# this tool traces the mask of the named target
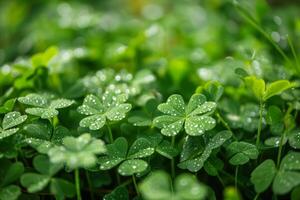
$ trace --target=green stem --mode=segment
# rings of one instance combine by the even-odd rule
[[[75,169],[75,184],[76,188],[77,200],[81,200],[80,184],[79,171],[79,169]]]
[[[262,116],[263,114],[264,104],[261,100],[260,102],[259,115],[259,120],[257,133],[256,146],[258,148],[259,148],[260,140],[261,133],[262,127],[262,120],[263,116]]]
[[[108,123],[105,125],[107,125],[109,137],[110,143],[113,143],[114,141],[111,129]]]
[[[282,151],[283,145],[283,141],[285,137],[286,133],[286,131],[284,131],[280,138],[279,148],[277,158],[277,166],[278,168],[280,163]]]
[[[290,47],[295,60],[296,66],[299,73],[300,71],[300,66],[296,51],[295,50],[294,46],[289,36],[287,34],[287,40]]]
[[[171,160],[171,174],[173,180],[175,177],[175,161],[173,157]],[[175,143],[175,136],[172,136],[171,143],[172,147],[174,147]]]
[[[85,170],[86,176],[87,181],[90,192],[90,194],[91,200],[92,200],[96,199],[94,197],[92,185],[91,180],[89,174],[87,170]]]
[[[222,179],[219,174],[218,172],[217,177],[218,179],[222,185],[223,188],[225,188],[225,185]]]
[[[238,190],[238,185],[237,187],[238,179],[238,170],[239,166],[237,165],[235,169],[235,188],[237,192]]]
[[[135,175],[132,175],[132,179],[134,184],[134,186],[138,197],[139,195],[140,197],[138,187],[136,182]]]
[[[253,200],[257,200],[260,194],[258,193],[257,193]]]
[[[216,112],[216,115],[218,119],[223,125],[227,130],[233,133],[229,125],[228,124],[220,114],[219,112]],[[232,135],[235,140],[237,140],[236,136],[233,134]]]

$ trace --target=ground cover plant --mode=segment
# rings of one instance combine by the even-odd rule
[[[13,1],[0,1],[0,200],[52,199],[159,200],[206,200],[223,199],[228,200],[257,199],[300,199],[300,101],[300,65],[299,61],[300,43],[300,5],[289,1],[197,0],[151,1],[147,0],[75,1]]]

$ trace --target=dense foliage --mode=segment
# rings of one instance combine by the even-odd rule
[[[0,112],[0,200],[31,199],[100,199],[111,200],[142,199],[148,200],[281,199],[300,199],[300,119],[299,60],[300,14],[298,5],[286,5],[276,8],[263,1],[195,0],[153,1],[144,0],[80,1],[15,1],[0,1]]]

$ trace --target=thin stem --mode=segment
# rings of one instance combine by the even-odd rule
[[[262,116],[263,118],[262,114],[263,115],[264,104],[261,100],[260,102],[259,115],[259,120],[257,133],[256,146],[258,148],[259,148],[260,140],[262,125]]]
[[[173,180],[175,177],[175,161],[173,157],[171,160],[171,174]],[[175,136],[172,136],[171,143],[172,147],[174,147],[175,141]]]
[[[298,71],[300,72],[300,67],[299,62],[296,51],[295,50],[294,46],[289,36],[287,34],[287,40],[290,47],[295,60],[296,66]]]
[[[238,170],[239,166],[237,165],[235,169],[235,188],[237,192],[238,190],[238,185],[237,187],[238,179]]]
[[[76,188],[77,200],[81,200],[81,196],[80,185],[79,170],[80,169],[75,169],[75,184]]]
[[[92,185],[91,180],[89,174],[87,170],[85,170],[86,177],[88,185],[90,191],[90,195],[91,199],[92,200],[96,199],[94,197]]]
[[[216,115],[218,119],[223,125],[227,130],[233,133],[229,125],[228,124],[220,114],[219,112],[216,112]],[[236,136],[233,134],[232,134],[234,139],[237,140]]]
[[[108,123],[105,125],[107,125],[109,137],[110,143],[113,143],[114,141],[111,129]]]
[[[283,142],[286,134],[286,131],[284,131],[280,138],[279,148],[277,158],[277,168],[279,166],[281,158],[282,150],[283,146]]]
[[[218,179],[222,185],[223,188],[225,188],[225,185],[222,179],[219,174],[218,172],[217,177]]]
[[[260,194],[258,193],[257,193],[253,200],[257,200]]]
[[[132,175],[132,179],[134,184],[134,186],[138,197],[139,195],[140,197],[138,187],[136,182],[135,175]]]

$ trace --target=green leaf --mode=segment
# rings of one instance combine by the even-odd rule
[[[270,83],[272,84],[267,85],[265,93],[263,98],[264,100],[265,101],[275,95],[281,94],[284,91],[295,86],[296,85],[292,83],[287,80],[279,80],[277,81]]]
[[[51,178],[47,175],[43,175],[34,173],[27,173],[21,176],[21,182],[22,186],[26,187],[28,191],[28,192],[33,193],[40,191],[45,188],[48,184]]]
[[[176,176],[175,185],[176,194],[177,199],[205,199],[206,195],[206,188],[197,181],[196,177],[194,177],[189,174],[182,174],[177,177]]]
[[[1,105],[0,107],[0,114],[2,114],[7,113],[12,111],[15,104],[16,99],[10,99],[6,101],[5,102],[2,107]]]
[[[137,173],[140,173],[146,170],[148,166],[147,162],[143,160],[135,159],[130,159],[125,161],[120,165],[118,169],[118,173],[122,175],[123,176],[129,176],[133,175]]]
[[[156,148],[156,152],[157,152],[161,155],[169,159],[171,159],[178,155],[179,151],[171,145],[171,143],[166,140],[163,140]]]
[[[50,189],[51,193],[54,194],[57,199],[65,199],[65,197],[70,198],[74,197],[76,193],[75,187],[74,184],[68,181],[61,179],[53,178],[52,180],[51,178]]]
[[[140,138],[136,140],[135,141],[130,148],[128,154],[128,158],[130,159],[141,158],[149,156],[153,154],[154,153],[154,149],[149,141],[143,138]]]
[[[74,102],[74,101],[66,99],[57,99],[52,101],[51,102],[49,108],[58,109],[67,107],[71,106]]]
[[[80,127],[87,127],[92,130],[98,130],[102,128],[105,124],[107,119],[113,121],[119,121],[125,118],[126,113],[130,111],[132,107],[131,104],[125,103],[127,99],[127,95],[123,94],[116,94],[112,91],[106,91],[103,95],[101,99],[96,96],[92,95],[86,96],[82,105],[77,108],[78,112],[84,115],[89,115],[80,121]]]
[[[95,166],[97,158],[96,157],[97,154],[105,153],[106,149],[104,144],[102,140],[91,137],[91,134],[85,133],[76,138],[68,136],[63,139],[63,146],[59,146],[54,147],[49,150],[48,155],[52,163],[61,164],[65,164],[70,169],[74,169],[82,167],[85,168]]]
[[[244,142],[240,142],[234,141],[236,142],[232,142],[227,148],[228,151],[231,158],[230,158],[229,162],[233,165],[242,165],[246,163],[251,159],[256,159],[259,153],[255,145],[248,143]]]
[[[265,83],[263,79],[259,79],[254,76],[248,76],[244,78],[246,86],[251,89],[256,98],[260,101],[264,101],[265,89],[266,88]]]
[[[6,114],[5,115],[2,122],[2,128],[5,130],[16,126],[24,122],[27,118],[27,116],[26,115],[22,115],[18,112],[13,111],[15,112],[10,112]]]
[[[179,167],[183,169],[187,169],[192,172],[196,172],[200,170],[203,166],[204,164],[210,156],[213,150],[219,147],[227,140],[232,136],[232,133],[229,131],[222,131],[218,133],[209,141],[209,142],[200,156],[198,156],[195,158],[189,159],[178,164],[178,168]]]
[[[291,171],[279,171],[276,176],[274,180],[272,188],[273,188],[274,193],[282,195],[287,193],[291,191],[294,187],[300,184],[300,173]]]
[[[120,187],[115,188],[111,193],[107,194],[103,197],[103,200],[129,200],[129,196],[128,192],[126,188],[122,186],[118,186]]]
[[[282,160],[280,166],[280,170],[284,171],[291,170],[300,170],[300,153],[298,152],[291,152],[287,154]]]
[[[261,193],[265,191],[271,184],[276,174],[276,168],[275,164],[273,160],[267,159],[269,160],[266,160],[258,166],[255,169],[251,174],[251,181],[254,185],[255,186],[255,190],[257,193]]]
[[[23,174],[24,170],[24,168],[23,163],[19,162],[16,162],[10,165],[9,166],[7,170],[3,175],[3,179],[2,180],[1,185],[7,185],[12,183],[19,179],[19,177]]]
[[[23,104],[24,104],[37,107],[41,107],[45,108],[48,104],[48,103],[47,99],[43,96],[36,94],[30,94],[24,97],[19,97],[18,100],[20,102]]]
[[[281,137],[271,137],[267,139],[266,139],[264,143],[268,146],[275,147],[279,147],[280,145],[280,143]],[[287,140],[287,138],[283,138],[283,140],[282,145],[286,144]]]
[[[58,50],[57,47],[53,46],[51,46],[45,50],[45,52],[35,54],[31,59],[32,65],[35,68],[41,66],[47,66],[49,62],[52,58],[58,54]]]
[[[20,128],[11,128],[13,129],[4,130],[0,131],[0,140],[10,136],[16,133],[19,129]]]
[[[17,200],[18,198],[21,194],[21,190],[18,186],[14,185],[9,185],[9,186],[1,188],[0,189],[0,200]]]
[[[203,135],[205,131],[210,130],[215,127],[215,121],[212,117],[208,116],[214,111],[216,107],[216,103],[212,102],[206,102],[205,96],[201,94],[194,94],[186,107],[183,99],[181,95],[172,95],[168,98],[166,103],[163,103],[158,106],[158,110],[167,115],[157,116],[153,121],[154,126],[161,129],[161,133],[166,136],[174,136],[178,134],[181,130],[184,124],[186,133],[193,136]]]
[[[209,81],[204,85],[197,88],[196,93],[200,93],[204,94],[209,101],[213,101],[217,102],[221,97],[223,93],[224,89],[224,88],[219,82],[215,81]]]
[[[290,146],[296,149],[300,149],[300,131],[298,130],[296,130],[294,131],[288,135],[289,141]]]
[[[62,164],[58,164],[50,163],[50,162],[47,156],[41,155],[37,155],[39,156],[34,157],[33,161],[33,165],[34,167],[39,173],[51,176],[55,175],[61,168],[62,170],[63,165]]]

